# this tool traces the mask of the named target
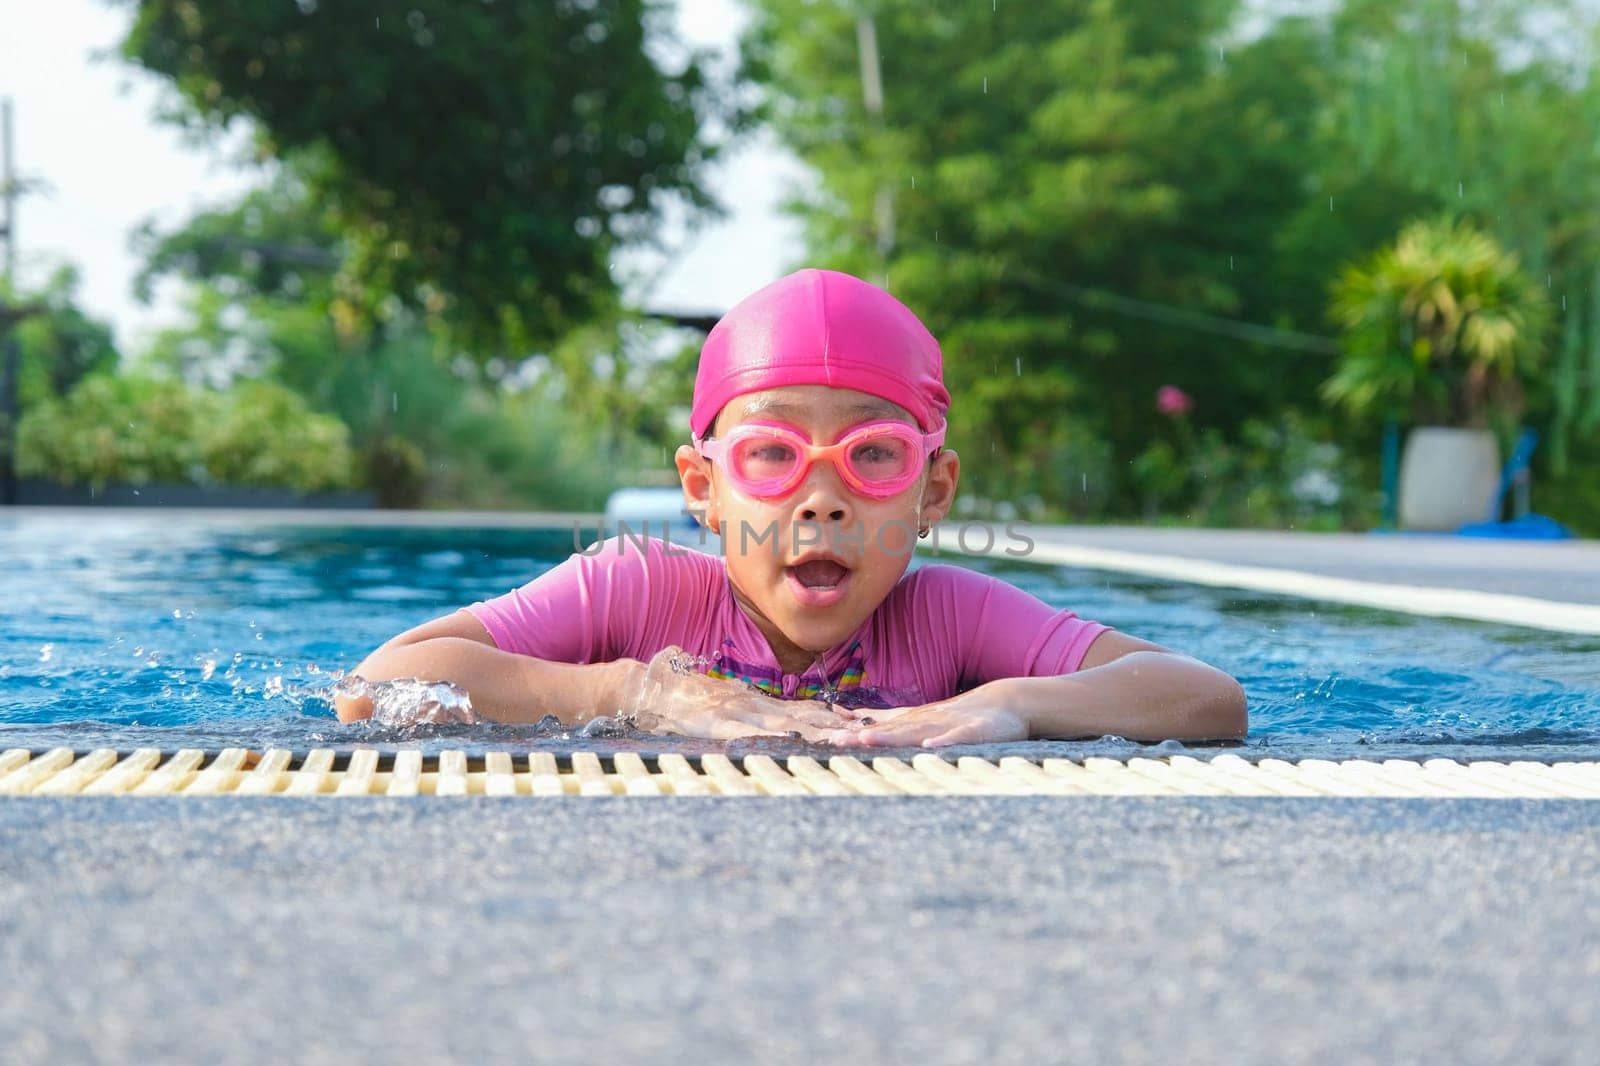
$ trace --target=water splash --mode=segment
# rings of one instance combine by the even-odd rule
[[[427,724],[478,724],[480,720],[466,691],[447,681],[429,682],[413,678],[400,678],[372,683],[357,675],[350,675],[339,680],[328,692],[328,696],[352,699],[368,698],[372,703],[372,721],[379,725],[396,728],[407,728]]]

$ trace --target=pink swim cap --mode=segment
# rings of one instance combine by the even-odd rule
[[[938,343],[912,311],[886,292],[849,274],[808,268],[778,280],[742,300],[715,325],[701,350],[691,415],[691,428],[696,440],[704,436],[725,404],[742,395],[771,388],[799,385],[820,385],[857,390],[901,405],[930,433],[944,426],[951,398],[942,381],[942,359]]]

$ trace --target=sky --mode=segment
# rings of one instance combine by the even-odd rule
[[[159,288],[152,306],[142,306],[132,295],[132,281],[140,265],[130,248],[131,233],[148,218],[171,228],[199,209],[227,202],[260,180],[259,171],[235,164],[242,142],[220,147],[192,144],[155,118],[163,97],[163,82],[110,56],[131,20],[131,7],[100,0],[0,0],[0,96],[12,99],[17,176],[42,183],[43,190],[20,201],[18,209],[19,269],[24,285],[38,285],[58,266],[71,263],[81,271],[80,303],[93,315],[111,322],[124,353],[135,353],[159,328],[182,321],[182,287],[174,283]],[[778,210],[789,189],[806,179],[802,166],[764,135],[722,160],[709,175],[711,190],[730,210],[726,220],[689,233],[668,231],[666,239],[674,254],[662,260],[650,290],[629,294],[654,309],[721,312],[745,294],[800,264],[799,225]],[[689,42],[730,50],[742,18],[734,0],[679,0],[678,31]]]

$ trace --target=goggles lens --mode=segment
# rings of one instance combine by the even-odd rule
[[[722,463],[730,479],[745,493],[761,498],[778,498],[796,489],[816,461],[831,461],[852,491],[882,499],[906,489],[920,473],[923,453],[942,445],[943,431],[924,435],[906,424],[893,421],[877,421],[852,428],[834,445],[815,446],[800,429],[780,423],[744,423],[723,439],[699,442],[700,453]]]

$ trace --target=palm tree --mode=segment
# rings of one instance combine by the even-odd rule
[[[1545,294],[1519,267],[1516,256],[1467,222],[1441,218],[1408,223],[1394,244],[1345,269],[1333,288],[1331,313],[1344,331],[1344,352],[1334,375],[1324,384],[1324,395],[1357,415],[1396,418],[1409,413],[1417,423],[1483,428],[1493,419],[1513,420],[1521,411],[1524,384],[1536,374],[1551,313]]]

